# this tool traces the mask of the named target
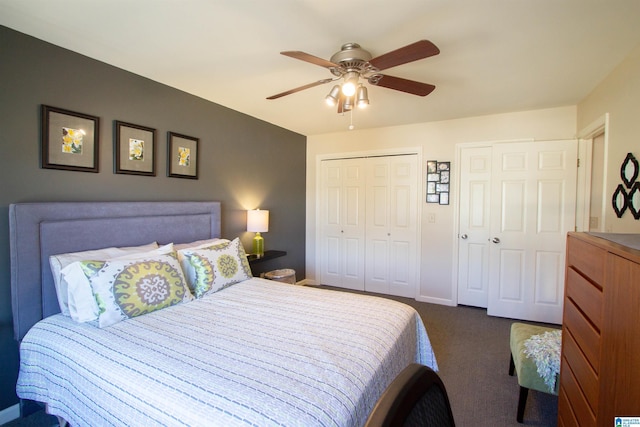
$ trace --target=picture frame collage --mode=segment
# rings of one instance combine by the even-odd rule
[[[437,203],[441,205],[449,205],[450,183],[451,162],[440,162],[436,160],[427,160],[427,171],[426,182],[427,186],[426,195],[426,203]]]
[[[46,105],[41,105],[41,168],[99,173],[99,150],[100,118],[95,116]],[[114,119],[114,173],[147,176],[156,176],[157,152],[156,129]],[[199,138],[188,136],[171,131],[167,133],[167,177],[198,179],[198,152]]]

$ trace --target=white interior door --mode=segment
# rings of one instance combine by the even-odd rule
[[[546,141],[540,142],[497,144],[493,146],[492,172],[491,221],[488,308],[488,314],[497,316],[561,324],[563,298],[566,233],[575,228],[575,216],[577,153],[577,141]]]
[[[321,284],[342,287],[358,290],[364,290],[364,240],[365,226],[364,205],[366,174],[363,159],[343,159],[322,161],[321,171],[320,236],[320,250]]]
[[[415,298],[417,282],[417,205],[419,198],[417,180],[417,155],[404,155],[400,156],[372,157],[367,159],[366,220],[366,256],[365,287],[367,291]]]
[[[458,304],[487,308],[488,299],[489,263],[490,210],[492,147],[470,147],[461,150],[460,161],[460,187],[459,214],[458,277]]]

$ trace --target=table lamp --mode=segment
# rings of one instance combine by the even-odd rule
[[[247,231],[256,233],[256,234],[253,240],[253,252],[259,259],[264,255],[264,240],[260,232],[268,232],[269,212],[268,210],[263,210],[257,209],[247,211]]]

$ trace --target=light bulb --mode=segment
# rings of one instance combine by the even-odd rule
[[[356,72],[351,71],[346,73],[344,77],[344,82],[342,85],[342,92],[345,96],[349,97],[353,96],[356,92],[358,82],[359,74]]]
[[[354,95],[356,91],[356,86],[354,82],[350,81],[346,81],[342,86],[342,92],[345,96],[350,97]]]

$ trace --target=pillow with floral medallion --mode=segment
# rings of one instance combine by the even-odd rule
[[[189,288],[197,299],[244,280],[252,278],[250,266],[244,249],[238,237],[231,241],[221,242],[208,247],[195,250],[186,250],[181,252],[185,260],[189,262],[194,272],[193,281],[189,283]]]
[[[191,301],[193,297],[189,290],[175,251],[164,255],[156,255],[145,258],[136,258],[128,259],[120,258],[107,261],[80,261],[79,266],[90,283],[97,309],[97,323],[100,328],[106,327],[130,318],[150,313],[179,303]]]

